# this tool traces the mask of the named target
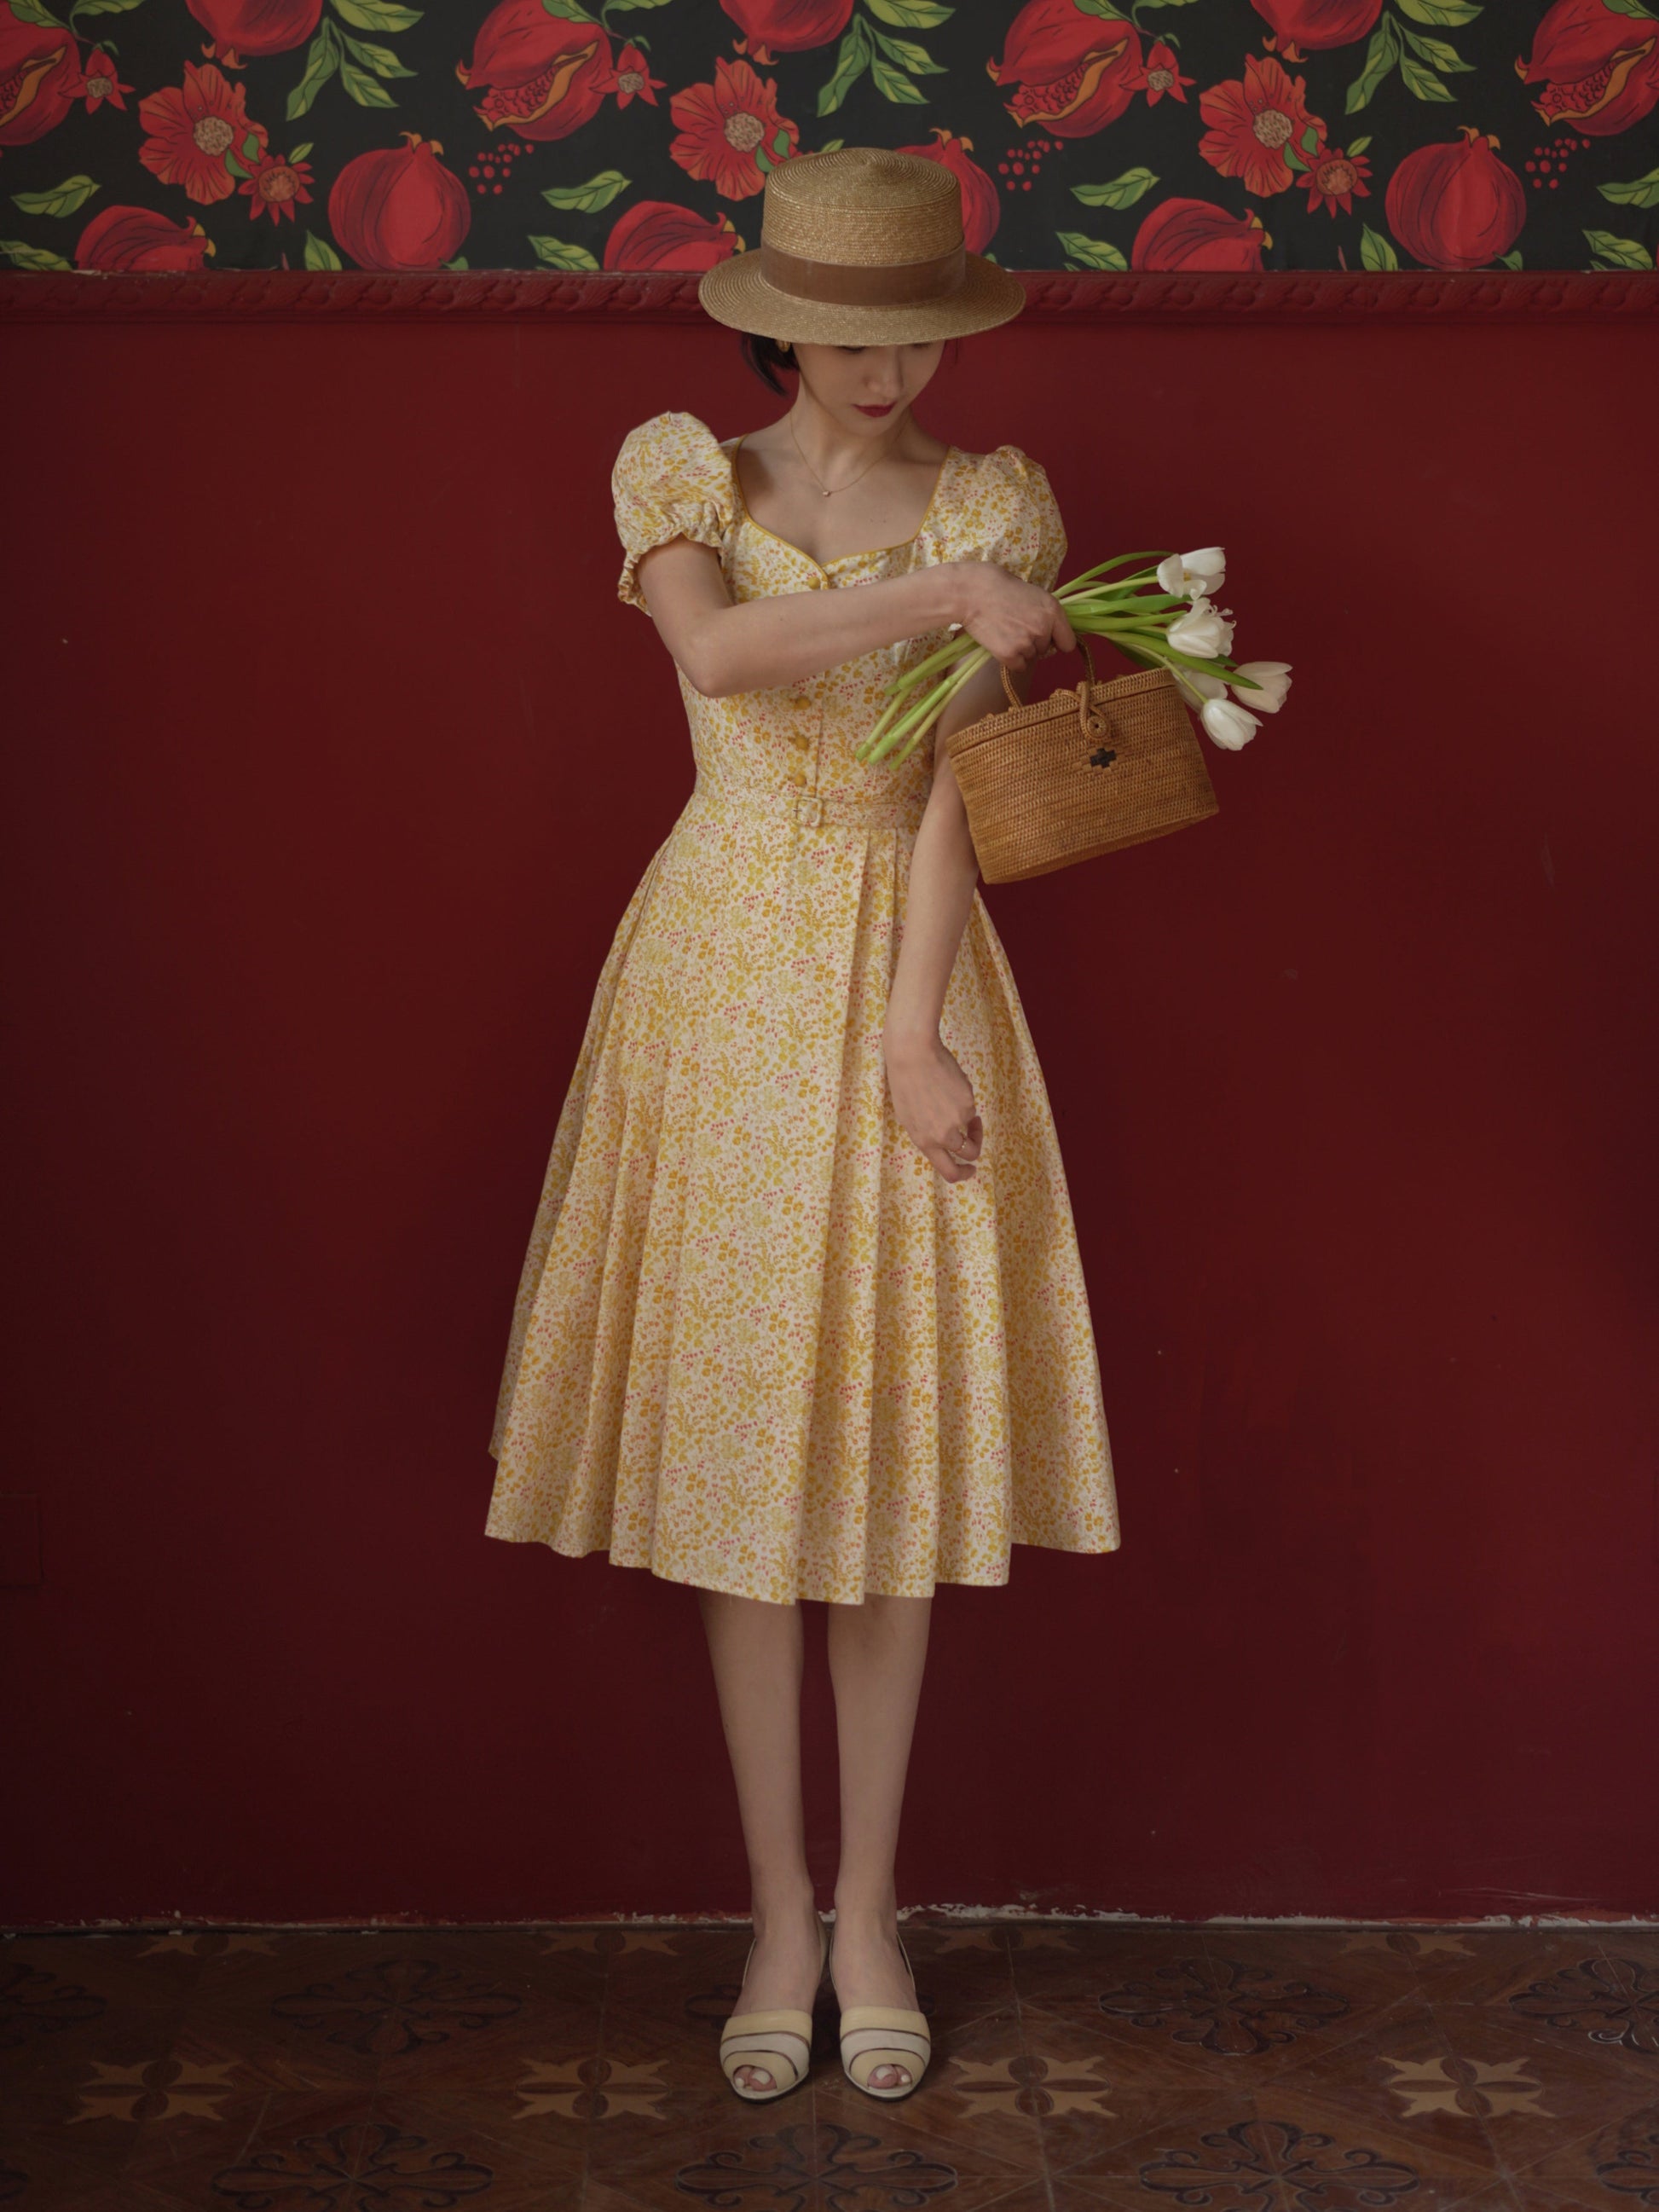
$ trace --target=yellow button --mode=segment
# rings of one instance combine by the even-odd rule
[[[805,768],[804,763],[792,762],[788,769],[788,780],[793,783],[799,786],[805,784],[806,778]]]
[[[790,703],[793,708],[799,709],[808,708],[812,703],[810,695],[799,694],[792,698]]]

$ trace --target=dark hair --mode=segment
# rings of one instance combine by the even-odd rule
[[[770,390],[781,396],[786,392],[778,374],[780,369],[795,368],[793,355],[783,350],[776,340],[767,335],[744,331],[741,335],[742,350],[746,364]]]

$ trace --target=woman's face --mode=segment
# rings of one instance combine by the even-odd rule
[[[792,348],[803,384],[817,404],[849,431],[875,433],[898,422],[933,377],[941,358],[945,340],[936,340],[883,346],[797,343]]]

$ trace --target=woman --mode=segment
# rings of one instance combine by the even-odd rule
[[[1121,1540],[1097,1366],[1068,1196],[1042,1076],[1004,952],[982,903],[962,797],[942,750],[924,743],[897,767],[855,759],[893,679],[963,626],[994,656],[933,736],[1006,707],[999,670],[1076,642],[1053,587],[1066,538],[1043,468],[1012,443],[978,455],[934,439],[911,414],[948,337],[1006,321],[1024,302],[1017,280],[963,247],[959,185],[947,167],[916,156],[860,147],[792,160],[768,174],[760,248],[709,270],[699,295],[777,392],[776,363],[799,376],[788,411],[760,431],[720,441],[695,415],[665,411],[628,433],[612,472],[624,600],[647,612],[677,665],[699,771],[693,797],[647,870],[612,942],[559,1125],[520,1288],[491,1450],[499,1463],[487,1533],[637,1566],[698,1588],[750,1859],[755,1938],[720,2057],[732,2087],[754,2100],[782,2094],[805,2075],[825,1939],[805,1862],[799,1778],[800,1599],[826,1601],[843,1814],[831,1966],[848,2075],[872,2096],[902,2097],[921,2080],[930,2045],[897,1927],[894,1853],[935,1583],[1005,1583],[1012,1541],[1103,1553]]]

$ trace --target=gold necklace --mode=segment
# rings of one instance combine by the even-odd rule
[[[849,488],[851,483],[857,482],[863,473],[866,473],[880,459],[886,457],[893,450],[890,447],[877,455],[872,462],[869,464],[845,485],[832,488],[824,486],[805,459],[805,456],[799,447],[799,438],[794,430],[793,410],[787,418],[790,424],[792,437],[797,447],[797,450],[809,474],[812,475],[815,482],[819,485],[823,497],[826,498],[831,495],[832,491],[837,491]]]

